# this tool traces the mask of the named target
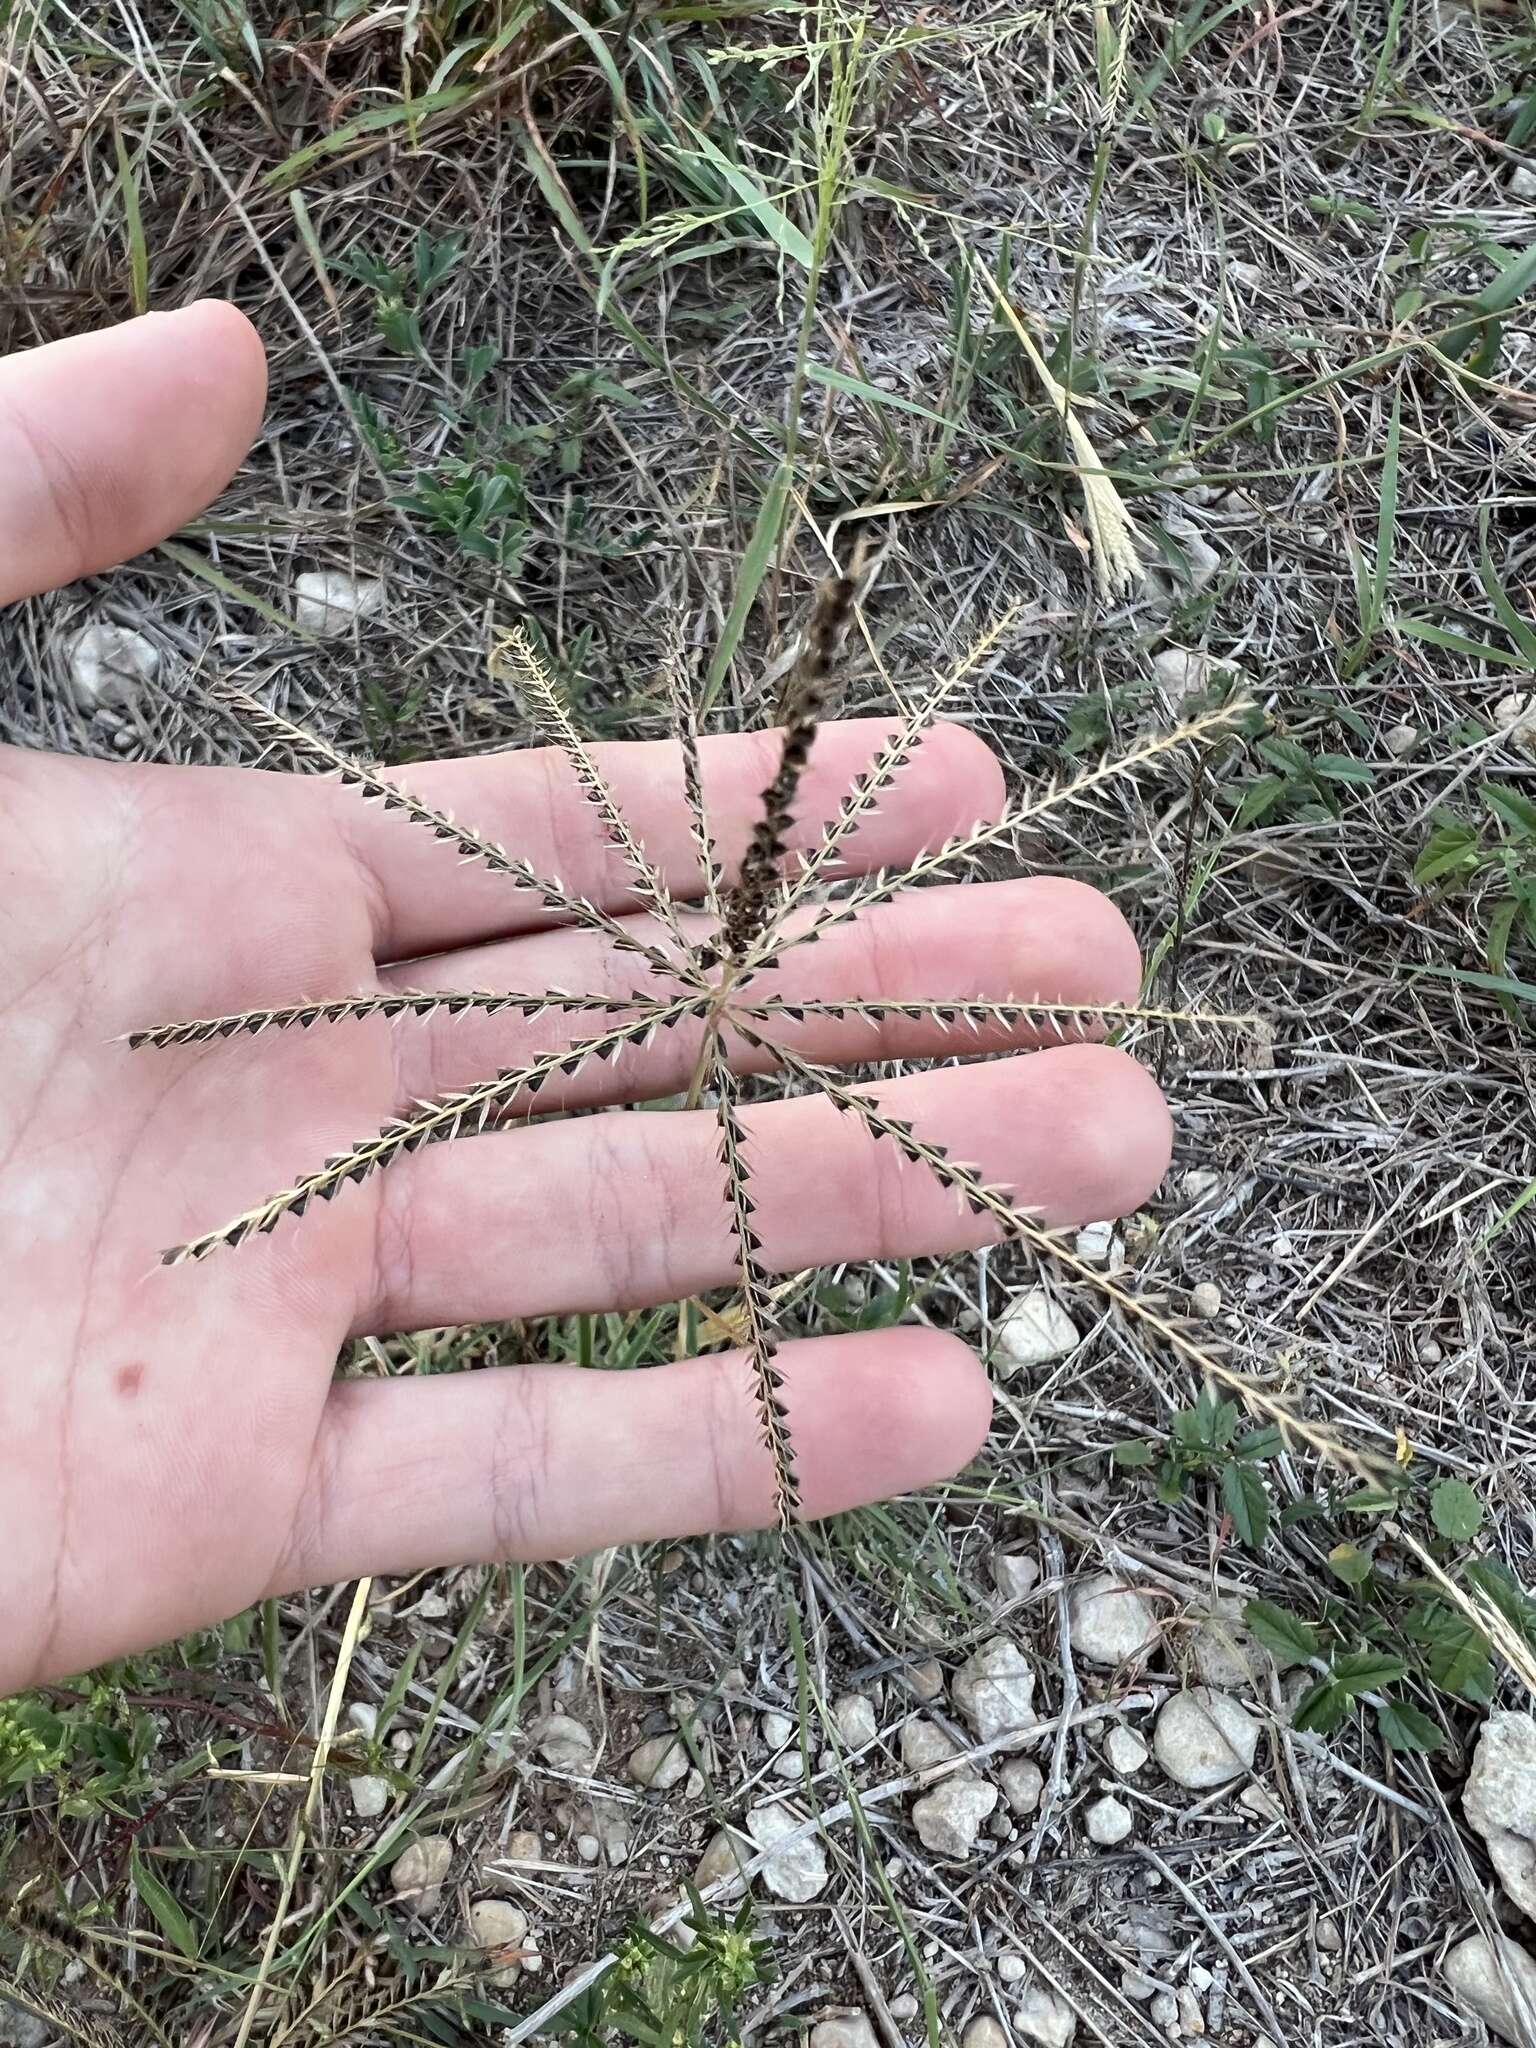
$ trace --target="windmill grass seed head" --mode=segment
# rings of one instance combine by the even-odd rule
[[[682,788],[714,935],[699,940],[631,828],[527,634],[514,629],[492,651],[494,671],[515,684],[541,737],[562,752],[653,929],[651,937],[504,848],[225,682],[210,684],[219,701],[255,730],[340,777],[363,801],[376,803],[636,961],[661,985],[623,997],[566,991],[414,991],[339,997],[146,1027],[128,1035],[131,1048],[191,1046],[234,1035],[335,1026],[377,1016],[402,1025],[440,1013],[509,1011],[548,1022],[549,1047],[477,1084],[416,1105],[250,1209],[163,1255],[176,1266],[268,1233],[425,1145],[455,1140],[534,1107],[544,1088],[685,1024],[702,1038],[690,1102],[712,1098],[727,1222],[735,1245],[740,1302],[729,1318],[750,1363],[762,1442],[772,1464],[778,1524],[790,1529],[801,1503],[777,1349],[781,1333],[752,1191],[751,1143],[742,1113],[743,1085],[732,1051],[753,1053],[922,1170],[1001,1235],[1078,1264],[1014,1199],[858,1088],[784,1044],[784,1031],[815,1015],[871,1021],[924,1018],[952,1037],[952,1058],[984,1027],[1064,1034],[1156,1022],[1234,1025],[1247,1021],[1136,1005],[974,1000],[785,1000],[766,980],[782,955],[919,881],[967,866],[988,847],[1009,843],[1019,828],[1232,727],[1233,709],[1213,712],[1067,781],[1018,800],[905,867],[858,880],[788,924],[824,883],[839,879],[848,836],[877,809],[966,675],[1005,632],[1011,615],[995,624],[916,704],[845,793],[837,812],[786,875],[785,855],[830,676],[859,601],[863,556],[818,586],[782,694],[780,755],[735,879],[726,880],[704,805],[694,707],[677,649],[666,664],[674,727],[683,752]],[[1201,1369],[1229,1382],[1246,1383],[1118,1288],[1115,1300]],[[1250,1388],[1256,1406],[1275,1406]]]

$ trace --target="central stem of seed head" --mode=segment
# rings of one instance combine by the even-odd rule
[[[831,672],[857,596],[860,575],[856,572],[827,578],[819,585],[800,651],[786,684],[784,734],[776,775],[762,794],[762,810],[742,862],[740,876],[726,908],[720,947],[727,961],[738,964],[766,926],[776,896],[780,865],[794,820],[793,806],[819,724],[827,677]]]
[[[768,924],[777,896],[781,863],[794,822],[794,805],[819,724],[828,679],[859,593],[861,554],[850,574],[828,577],[819,585],[796,661],[786,682],[784,694],[784,734],[775,775],[761,796],[761,811],[744,854],[738,879],[726,902],[717,943],[700,951],[703,964],[720,964],[721,973],[708,1005],[704,1038],[684,1105],[696,1108],[731,997],[751,949]]]

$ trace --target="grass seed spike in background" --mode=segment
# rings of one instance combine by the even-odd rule
[[[492,667],[515,683],[540,734],[564,754],[607,839],[627,868],[635,901],[655,925],[651,940],[502,847],[231,686],[214,684],[215,694],[258,732],[338,774],[345,785],[493,872],[635,960],[637,986],[627,998],[563,991],[410,992],[327,999],[151,1027],[131,1034],[132,1047],[164,1047],[377,1017],[404,1022],[438,1013],[513,1011],[549,1019],[549,1048],[479,1084],[421,1103],[242,1214],[164,1254],[165,1264],[183,1264],[271,1230],[426,1145],[472,1135],[516,1113],[537,1109],[540,1090],[686,1024],[702,1037],[690,1102],[713,1096],[725,1210],[737,1253],[741,1302],[733,1321],[744,1337],[763,1444],[772,1462],[778,1523],[788,1531],[801,1503],[782,1381],[775,1357],[781,1334],[754,1214],[748,1139],[735,1053],[755,1052],[920,1168],[1001,1234],[1059,1254],[1050,1234],[972,1168],[782,1042],[783,1031],[810,1016],[928,1019],[955,1036],[955,1057],[984,1025],[1070,1034],[1149,1022],[1240,1022],[1144,1007],[988,1000],[789,1002],[773,990],[779,955],[919,880],[967,864],[1020,828],[1231,724],[1231,710],[1217,711],[1034,796],[1011,802],[997,821],[978,824],[903,869],[871,876],[786,930],[787,917],[840,875],[846,839],[881,803],[959,685],[1008,628],[1001,620],[927,691],[850,787],[837,812],[786,876],[785,853],[829,675],[859,598],[861,562],[820,585],[784,685],[779,759],[735,881],[724,878],[705,811],[692,704],[678,659],[668,666],[683,763],[681,786],[703,875],[709,937],[692,938],[678,905],[635,835],[527,635],[516,629],[493,652]],[[1187,1344],[1184,1352],[1230,1378]]]

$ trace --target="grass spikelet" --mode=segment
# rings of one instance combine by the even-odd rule
[[[821,581],[796,660],[787,678],[781,702],[784,732],[777,772],[762,797],[762,809],[725,912],[722,940],[725,956],[738,963],[765,926],[779,888],[779,867],[794,820],[794,805],[820,719],[825,688],[858,596],[858,570]]]
[[[1050,405],[1063,422],[1082,489],[1096,589],[1105,602],[1123,596],[1144,581],[1145,569],[1136,546],[1138,532],[1077,413],[1073,396],[1052,374],[1039,348],[1004,291],[986,271],[981,270],[996,303],[1015,334],[1039,380]]]

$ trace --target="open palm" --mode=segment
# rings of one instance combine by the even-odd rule
[[[562,925],[328,780],[245,771],[120,767],[0,750],[0,1288],[7,1312],[0,1413],[8,1464],[0,1511],[10,1624],[0,1641],[0,1690],[67,1672],[307,1583],[457,1560],[566,1555],[624,1540],[770,1521],[775,1493],[741,1359],[727,1353],[628,1376],[527,1366],[437,1379],[332,1379],[347,1335],[661,1302],[731,1281],[736,1270],[708,1113],[658,1110],[537,1123],[413,1155],[305,1219],[199,1265],[162,1269],[158,1253],[224,1221],[422,1097],[469,1084],[561,1041],[547,1018],[475,1013],[129,1052],[121,1035],[169,1020],[404,987],[634,990],[636,963],[590,931]],[[16,596],[121,558],[192,514],[239,460],[261,407],[260,351],[238,315],[207,305],[0,365],[1,595]],[[1138,980],[1135,947],[1115,910],[1078,884],[1045,880],[921,891],[784,958],[776,992],[819,997],[1129,999]],[[1154,1085],[1121,1053],[1085,1043],[885,1083],[884,1098],[1053,1222],[1117,1213],[1149,1192],[1167,1163],[1167,1119]],[[783,1358],[805,1512],[819,1515],[948,1474],[975,1451],[991,1408],[979,1363],[957,1340],[914,1327],[787,1346]],[[821,1100],[796,1099],[747,1112],[764,1263],[776,1271],[977,1243],[988,1230]],[[408,785],[620,916],[634,915],[625,877],[562,756],[541,751],[412,768]],[[1000,775],[973,736],[942,727],[920,751],[895,803],[849,842],[852,867],[902,861],[998,804]],[[639,837],[679,897],[698,893],[677,748],[658,743],[596,750]],[[653,1101],[687,1088],[697,1044],[674,1032],[568,1083],[571,1105]],[[740,856],[774,754],[770,740],[749,735],[706,744],[706,790],[728,864]],[[806,1022],[799,1047],[817,1061],[942,1053],[933,1023]],[[799,805],[813,831],[880,741],[878,724],[825,727]]]

